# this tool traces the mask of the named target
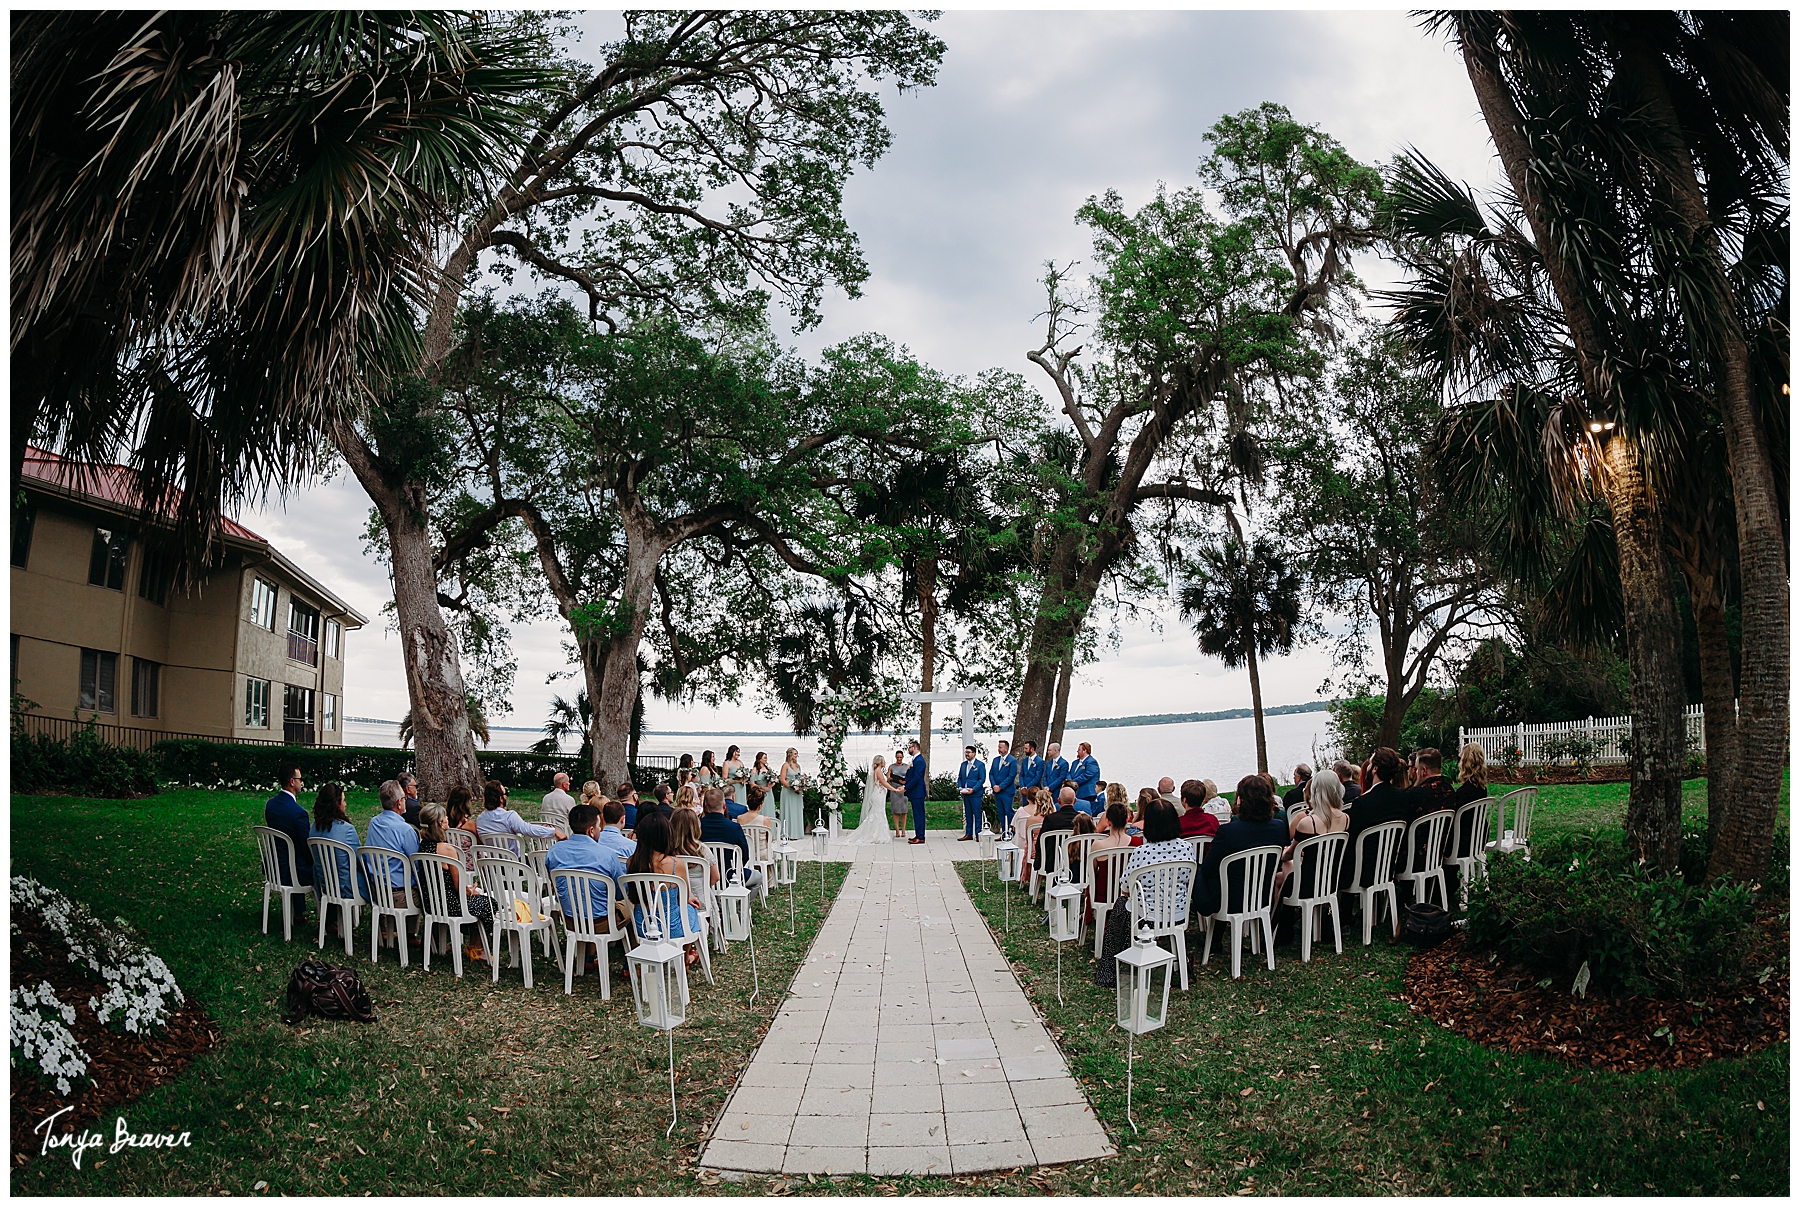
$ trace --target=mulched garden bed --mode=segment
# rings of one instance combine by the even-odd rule
[[[1655,1068],[1689,1068],[1718,1058],[1747,1055],[1788,1038],[1789,972],[1777,966],[1761,982],[1754,973],[1743,985],[1682,1001],[1632,996],[1610,998],[1592,992],[1584,999],[1572,995],[1567,977],[1541,987],[1542,976],[1469,949],[1460,933],[1409,961],[1403,996],[1413,1011],[1479,1043],[1514,1052],[1529,1050],[1557,1056],[1573,1064],[1618,1072],[1632,1072]],[[1786,951],[1786,926],[1770,915],[1764,919],[1774,951]]]
[[[58,1094],[53,1084],[30,1069],[14,1068],[11,1072],[12,1163],[15,1169],[41,1153],[45,1133],[31,1130],[65,1106],[74,1108],[57,1118],[54,1129],[58,1135],[75,1131],[180,1075],[194,1059],[218,1043],[216,1028],[196,1003],[190,999],[170,1016],[167,1026],[142,1034],[116,1032],[98,1022],[87,999],[105,991],[84,965],[68,961],[67,950],[34,912],[16,909],[12,916],[12,983],[15,988],[48,980],[63,1003],[75,1006],[77,1019],[70,1028],[89,1057],[86,1077],[74,1081],[75,1092],[66,1098]],[[114,1139],[110,1116],[100,1128],[109,1144]],[[148,1130],[126,1116],[133,1131]]]

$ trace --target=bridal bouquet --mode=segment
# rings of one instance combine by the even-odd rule
[[[803,794],[819,787],[819,782],[815,777],[805,773],[790,777],[790,786],[795,790]]]

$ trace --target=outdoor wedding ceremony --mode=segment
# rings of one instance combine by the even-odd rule
[[[1789,14],[1784,10],[526,10],[26,10],[12,17],[11,1185],[18,1196],[1785,1196],[1789,1194]]]

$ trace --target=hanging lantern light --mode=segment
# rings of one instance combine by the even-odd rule
[[[982,891],[985,892],[985,879],[987,862],[993,858],[997,837],[986,818],[984,817],[982,829],[978,835],[979,849],[981,860]]]
[[[678,1119],[673,1049],[673,1030],[684,1022],[688,996],[684,952],[681,945],[664,941],[659,931],[653,928],[644,935],[645,940],[626,953],[627,967],[639,1024],[665,1031],[668,1041],[668,1062],[671,1103],[671,1122],[664,1137],[671,1135]]]
[[[821,822],[812,830],[813,846],[813,853],[816,859],[823,861],[827,858],[829,847],[829,829]]]
[[[740,873],[734,868],[729,885],[714,892],[720,905],[722,929],[727,940],[733,942],[745,941],[751,937],[750,890],[742,884]]]
[[[1016,883],[1020,878],[1022,859],[1022,848],[1009,836],[996,844],[995,851],[998,877],[1002,882]]]
[[[1136,932],[1131,948],[1117,954],[1117,1024],[1128,1031],[1127,1090],[1127,1119],[1136,1134],[1138,1129],[1131,1114],[1135,1036],[1164,1026],[1175,955],[1152,940],[1148,922]]]
[[[1069,883],[1066,874],[1059,874],[1056,881],[1049,890],[1049,919],[1051,936],[1056,943],[1057,961],[1057,992],[1059,1004],[1062,1004],[1061,981],[1062,951],[1063,943],[1079,940],[1085,908],[1085,894],[1082,885]]]
[[[774,858],[774,869],[776,886],[789,886],[797,881],[797,848],[785,842],[772,846],[771,853]]]

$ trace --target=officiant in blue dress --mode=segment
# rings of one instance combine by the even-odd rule
[[[989,779],[994,794],[1000,830],[1004,832],[1010,824],[1015,794],[1020,786],[1020,761],[1011,755],[1008,741],[1001,740],[997,743],[998,755],[989,763]]]

